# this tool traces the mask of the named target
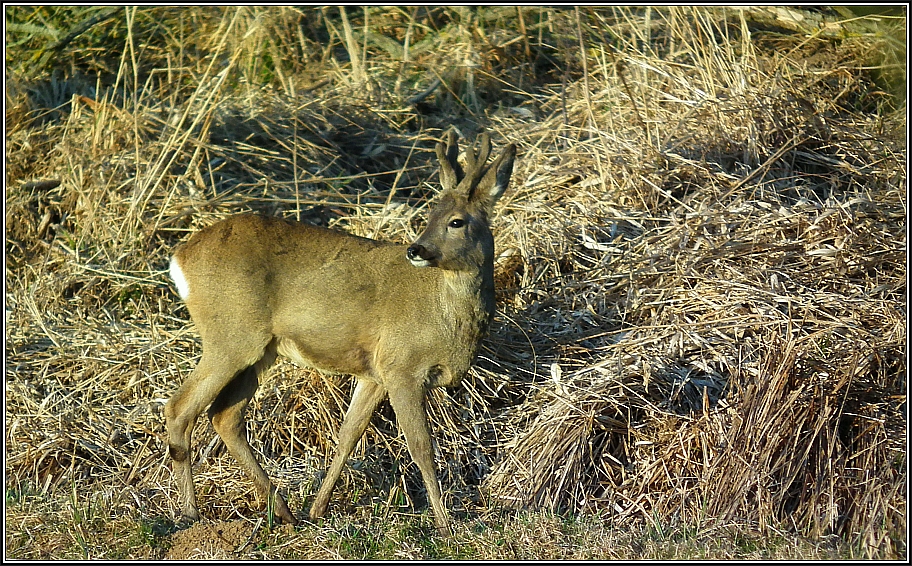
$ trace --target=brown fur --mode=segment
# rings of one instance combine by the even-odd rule
[[[245,433],[244,412],[257,387],[258,377],[281,354],[303,364],[326,371],[353,374],[358,384],[340,430],[338,449],[309,513],[311,518],[322,517],[340,472],[380,401],[388,394],[411,453],[423,476],[438,528],[447,532],[449,523],[436,474],[424,401],[429,387],[457,385],[469,368],[494,311],[493,242],[487,218],[509,182],[516,150],[511,144],[490,167],[485,167],[491,144],[483,134],[478,155],[467,149],[465,175],[457,162],[456,134],[449,132],[446,146],[438,144],[443,192],[421,236],[410,246],[376,241],[318,227],[254,215],[237,215],[202,230],[175,251],[171,269],[179,288],[187,283],[186,306],[201,335],[203,352],[199,364],[165,407],[170,451],[181,489],[183,517],[198,520],[190,460],[190,436],[196,417],[208,406],[213,426],[265,498],[273,499],[276,516],[289,523],[298,522],[251,452]]]

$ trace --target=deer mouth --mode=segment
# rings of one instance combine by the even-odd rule
[[[428,267],[436,265],[436,255],[420,244],[415,243],[410,246],[409,247],[406,252],[407,257],[412,264],[417,267]]]

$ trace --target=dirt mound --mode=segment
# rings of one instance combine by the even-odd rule
[[[229,521],[196,522],[187,529],[178,531],[171,535],[171,547],[166,558],[176,560],[211,559],[220,560],[234,560],[239,558],[241,552],[253,539],[260,525],[241,520]]]

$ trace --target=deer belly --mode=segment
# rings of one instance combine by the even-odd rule
[[[278,341],[277,348],[278,353],[290,359],[295,363],[328,373],[337,373],[350,374],[358,377],[371,378],[372,374],[369,352],[357,345],[353,345],[346,348],[321,348],[305,344],[300,341],[285,338]]]

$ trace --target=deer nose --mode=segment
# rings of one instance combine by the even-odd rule
[[[409,261],[416,267],[428,267],[436,264],[436,253],[422,245],[417,243],[413,244],[407,249],[406,254]]]
[[[413,244],[408,247],[407,252],[407,256],[409,260],[425,259],[423,257],[425,251],[424,247],[417,244]]]

